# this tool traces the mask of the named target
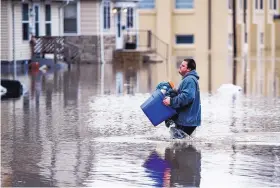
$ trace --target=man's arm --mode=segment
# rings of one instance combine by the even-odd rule
[[[186,106],[191,103],[193,102],[195,95],[195,82],[193,80],[189,79],[185,79],[182,84],[182,86],[181,93],[174,97],[170,99],[170,106],[173,108],[180,108]]]

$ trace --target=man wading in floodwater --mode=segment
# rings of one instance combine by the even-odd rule
[[[196,71],[196,62],[192,59],[184,59],[179,68],[179,72],[182,76],[182,80],[177,91],[178,95],[172,98],[166,97],[163,101],[164,104],[173,108],[176,109],[177,113],[174,117],[166,121],[166,126],[169,127],[174,121],[175,127],[171,127],[171,131],[175,138],[183,138],[187,135],[179,133],[178,129],[183,131],[190,136],[196,128],[196,127],[201,125],[201,110],[200,91],[198,81],[199,77]]]

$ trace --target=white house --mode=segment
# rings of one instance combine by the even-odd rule
[[[65,37],[65,41],[77,45],[81,51],[81,58],[90,61],[100,62],[102,59],[108,61],[112,60],[114,50],[124,48],[125,36],[128,30],[138,30],[137,13],[137,4],[139,0],[1,0],[1,63],[7,62],[22,62],[30,60],[32,55],[30,41],[32,35],[36,37],[52,36],[57,37],[61,36]]]

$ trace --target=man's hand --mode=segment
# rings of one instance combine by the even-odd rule
[[[163,103],[167,106],[171,105],[170,104],[170,97],[166,97],[163,101]]]

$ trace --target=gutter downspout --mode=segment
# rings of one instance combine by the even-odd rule
[[[212,37],[211,39],[212,35],[212,0],[208,0],[208,89],[209,93],[211,93],[212,87],[212,59],[211,57],[212,53],[211,55],[212,49]]]
[[[246,13],[247,9],[247,4],[246,0],[245,0],[243,5],[243,14],[244,30],[244,45],[243,49],[244,55],[244,83],[243,82],[244,88],[244,92],[246,95],[247,91],[247,59],[248,55],[247,50],[247,46],[246,49],[244,49],[247,44],[248,44],[247,41],[248,40],[247,37],[247,17]]]
[[[12,2],[12,31],[13,29],[12,33],[13,39],[12,37],[13,49],[13,57],[14,73],[14,79],[16,79],[16,69],[17,71],[16,64],[15,49],[16,48],[15,39],[15,14],[14,7],[14,3],[12,0],[11,4]],[[24,1],[25,0],[21,1],[24,2]]]
[[[100,91],[101,89],[101,95],[104,95],[104,80],[105,74],[104,76],[105,69],[104,71],[105,67],[104,51],[104,47],[103,30],[104,21],[103,14],[104,14],[103,10],[104,4],[104,0],[101,0],[100,5],[100,14],[99,12],[100,20],[100,50],[101,66],[101,77],[100,82],[101,80],[101,86]]]
[[[231,1],[233,2],[233,9],[232,20],[233,40],[233,84],[236,85],[236,81],[237,65],[237,59],[236,61],[237,53],[237,43],[236,36],[237,38],[236,33],[236,0]]]
[[[100,15],[99,13],[100,17],[100,51],[101,63],[104,64],[105,64],[104,53],[104,45],[103,30],[104,20],[103,16],[104,12],[103,13],[104,0],[101,0],[100,5]]]
[[[66,4],[61,5],[58,9],[59,9],[59,36],[61,36],[61,9],[68,5],[70,2],[70,0],[68,0],[64,3]]]
[[[273,78],[273,97],[276,97],[277,95],[277,82],[276,77],[277,79],[276,64],[276,52],[277,48],[276,39],[276,28],[279,23],[276,23],[280,21],[280,11],[279,14],[277,12],[273,17],[273,34],[274,38],[273,43],[274,50],[272,52],[273,55],[271,56],[273,57],[272,62]]]

